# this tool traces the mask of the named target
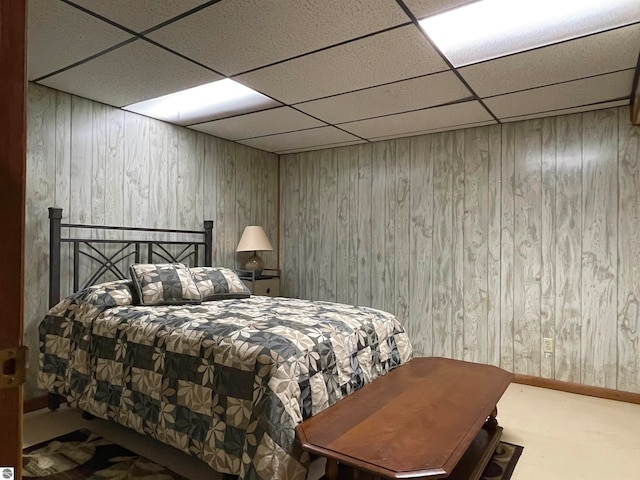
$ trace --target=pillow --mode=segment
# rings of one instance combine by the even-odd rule
[[[78,291],[61,301],[49,310],[50,315],[74,317],[79,305],[86,304],[94,306],[101,312],[110,308],[119,306],[136,305],[136,294],[132,280],[117,280],[89,286]]]
[[[188,267],[183,264],[177,263],[175,264],[134,264],[130,266],[130,273],[142,305],[160,305],[194,303],[201,303],[201,296],[199,290],[194,282]]]
[[[196,285],[202,296],[202,301],[232,298],[246,298],[251,296],[250,291],[234,271],[228,268],[222,267],[195,267],[190,269]]]

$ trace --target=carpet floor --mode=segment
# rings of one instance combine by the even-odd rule
[[[87,430],[79,430],[28,448],[23,451],[23,478],[37,478],[51,480],[115,480],[134,479],[157,480],[188,480],[168,469],[130,451]],[[524,447],[501,442],[482,475],[482,480],[509,480]]]

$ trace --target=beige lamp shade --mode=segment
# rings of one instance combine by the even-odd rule
[[[246,226],[236,250],[237,252],[252,251],[255,253],[246,259],[242,267],[245,270],[253,271],[257,274],[260,274],[264,268],[264,261],[257,255],[256,251],[271,251],[273,248],[268,239],[262,227],[258,226]]]
[[[236,250],[237,252],[246,251],[271,251],[274,250],[261,226],[246,226]]]

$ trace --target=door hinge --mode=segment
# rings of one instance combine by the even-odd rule
[[[21,346],[12,348],[0,349],[0,389],[15,387],[25,383],[25,374],[27,354],[28,350],[26,346]]]

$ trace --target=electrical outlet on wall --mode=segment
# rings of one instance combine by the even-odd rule
[[[554,345],[554,343],[553,338],[549,338],[545,337],[544,339],[543,337],[543,351],[546,353],[553,353]]]

